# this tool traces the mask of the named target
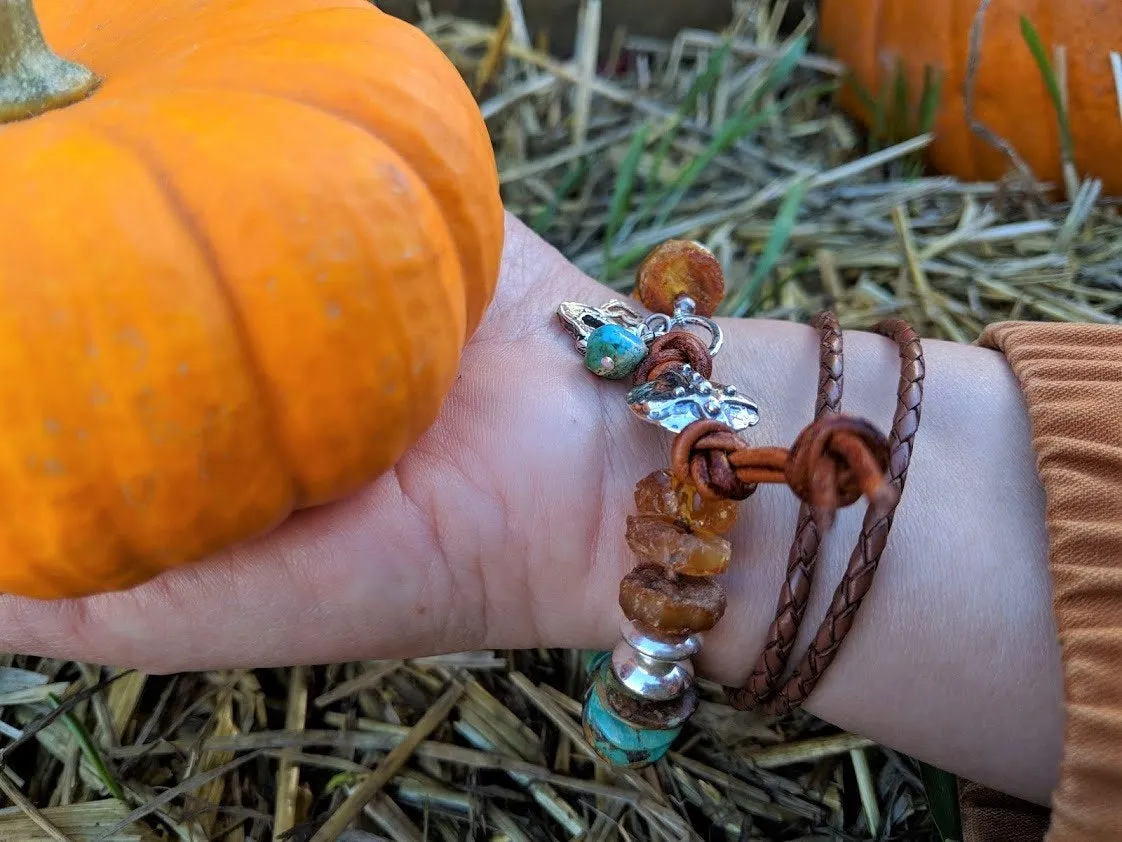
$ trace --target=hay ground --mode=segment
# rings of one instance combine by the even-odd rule
[[[336,838],[354,840],[820,840],[936,838],[930,803],[946,805],[944,776],[802,713],[776,719],[735,712],[717,687],[703,682],[705,703],[667,761],[643,774],[612,771],[590,761],[579,738],[580,662],[575,651],[467,652],[446,658],[162,676],[14,655],[0,658],[0,800],[0,840],[302,840],[354,813],[359,820]],[[895,108],[882,136],[870,139],[830,106],[844,69],[810,49],[813,20],[781,28],[787,3],[743,2],[730,33],[687,31],[668,43],[613,34],[608,59],[583,46],[600,43],[599,2],[583,2],[576,57],[553,58],[531,38],[515,0],[496,26],[424,14],[422,24],[473,84],[494,137],[506,204],[587,272],[625,291],[638,258],[659,240],[682,235],[708,243],[726,265],[732,288],[725,313],[801,320],[830,305],[848,328],[864,328],[892,313],[909,318],[927,335],[970,342],[987,322],[1010,317],[1115,323],[1122,300],[1122,225],[1093,180],[1070,179],[1053,202],[1020,178],[997,184],[964,184],[922,171],[927,110],[922,96]]]

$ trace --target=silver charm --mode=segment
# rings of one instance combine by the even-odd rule
[[[677,300],[673,316],[657,312],[644,319],[626,303],[613,299],[598,307],[576,302],[563,302],[556,313],[563,327],[575,339],[577,349],[582,353],[586,350],[588,337],[594,330],[610,322],[636,334],[648,345],[655,339],[675,328],[691,325],[704,329],[710,336],[708,349],[710,356],[717,356],[723,344],[723,335],[719,326],[711,319],[696,315],[694,301],[685,295]]]
[[[740,395],[734,387],[709,381],[687,364],[679,369],[671,369],[653,380],[635,387],[628,392],[627,401],[632,411],[643,420],[657,424],[673,433],[677,434],[694,422],[702,420],[716,420],[739,432],[757,424],[759,420],[758,406],[752,401]]]
[[[624,302],[613,299],[599,307],[595,307],[576,302],[563,302],[556,311],[563,328],[575,339],[578,350],[583,353],[586,349],[589,335],[598,328],[606,324],[615,324],[633,332],[649,343],[643,318]]]

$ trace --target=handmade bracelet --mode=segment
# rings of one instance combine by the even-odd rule
[[[628,518],[627,542],[641,562],[621,580],[619,600],[623,612],[622,639],[612,652],[597,653],[587,664],[590,677],[583,708],[584,732],[593,750],[616,765],[641,766],[658,760],[668,749],[698,704],[692,659],[701,649],[703,635],[721,619],[727,602],[723,589],[714,577],[726,571],[732,551],[727,535],[736,520],[736,503],[750,496],[759,483],[786,483],[802,499],[821,529],[835,510],[865,496],[882,508],[895,500],[896,491],[888,482],[889,442],[867,422],[821,411],[790,448],[749,448],[738,434],[759,422],[759,407],[732,387],[710,381],[713,359],[723,344],[720,328],[711,318],[724,293],[724,275],[714,255],[698,243],[671,240],[654,249],[639,268],[635,295],[653,314],[645,319],[617,299],[598,307],[566,301],[557,311],[562,324],[575,339],[590,372],[612,379],[634,378],[626,402],[637,416],[674,432],[670,470],[656,471],[638,482],[635,493],[637,513]],[[686,329],[697,325],[709,333],[708,345]]]
[[[862,424],[840,415],[843,369],[841,332],[835,316],[825,311],[812,320],[820,333],[820,371],[814,423],[801,434],[789,456],[787,482],[803,502],[789,558],[788,571],[764,648],[745,688],[727,688],[732,705],[741,709],[758,708],[773,715],[790,712],[806,700],[836,656],[869,589],[884,551],[896,508],[902,495],[915,436],[918,431],[923,392],[924,360],[920,338],[906,322],[893,318],[876,325],[873,330],[892,339],[898,347],[900,366],[897,402],[890,438],[880,450],[875,433],[865,428],[864,449],[858,444]],[[779,684],[806,608],[821,537],[830,524],[833,509],[852,503],[860,495],[852,481],[873,483],[863,491],[869,502],[861,532],[829,611],[796,669],[783,685]],[[765,448],[752,448],[723,434],[714,437],[700,424],[678,437],[674,444],[676,470],[684,477],[686,453],[705,449],[709,461],[725,459],[735,471],[739,482],[762,481],[767,460],[783,456]],[[858,472],[849,477],[829,474],[828,463],[818,460],[814,438],[840,425],[844,431],[829,446]],[[888,469],[887,478],[860,462],[871,456]],[[820,490],[806,488],[807,480],[819,483]]]
[[[875,326],[873,330],[892,339],[898,347],[900,369],[896,408],[889,440],[889,487],[893,493],[871,501],[863,520],[862,529],[852,553],[845,573],[834,594],[831,606],[796,669],[765,703],[765,711],[777,714],[789,712],[802,704],[814,690],[823,673],[833,661],[852,626],[857,612],[870,587],[885,548],[896,510],[904,490],[915,436],[919,428],[923,391],[924,361],[921,342],[913,328],[901,319],[890,319]],[[732,698],[733,705],[743,706],[745,700],[736,693]]]
[[[779,686],[798,633],[808,602],[822,536],[818,519],[807,502],[801,502],[789,556],[786,577],[781,590],[775,616],[768,630],[764,648],[759,655],[745,686],[732,692],[730,698],[734,706],[744,709],[765,705]],[[819,377],[814,416],[815,420],[840,413],[843,391],[844,374],[843,339],[839,323],[832,312],[824,312],[815,317],[811,324],[819,331]]]
[[[787,573],[765,644],[745,685],[730,692],[730,702],[740,709],[760,708],[770,713],[785,713],[799,706],[808,697],[835,656],[851,627],[858,608],[868,591],[886,545],[896,509],[904,489],[915,436],[918,431],[923,393],[924,361],[921,341],[911,326],[899,319],[890,319],[876,325],[873,330],[892,339],[898,347],[900,368],[896,410],[889,439],[890,486],[896,494],[870,505],[844,577],[836,589],[831,608],[800,663],[785,684],[780,684],[807,605],[822,535],[818,518],[807,503],[802,503],[788,561]],[[823,312],[811,322],[820,331],[820,371],[814,418],[840,414],[843,390],[844,364],[841,329],[833,313]]]

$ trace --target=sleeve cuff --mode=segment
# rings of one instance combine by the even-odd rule
[[[1053,803],[1049,842],[1113,838],[1122,826],[1122,571],[1122,326],[1049,323],[1006,322],[988,326],[977,343],[1003,353],[1019,382],[1028,407],[1038,470],[1046,493],[1050,567],[1053,589],[1053,606],[1064,669],[1065,747]]]

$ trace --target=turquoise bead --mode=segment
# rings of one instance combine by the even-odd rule
[[[586,650],[582,652],[582,665],[586,674],[591,675],[595,673],[607,660],[611,655],[611,651],[597,650]]]
[[[640,365],[647,353],[647,346],[637,334],[615,324],[604,324],[592,331],[586,341],[585,364],[588,369],[597,375],[610,379],[621,379],[627,377]]]
[[[656,762],[665,755],[681,731],[681,726],[665,729],[654,729],[637,727],[619,717],[604,704],[603,697],[596,687],[597,677],[586,695],[582,716],[584,732],[589,744],[599,756],[616,766],[635,768],[649,765]]]

